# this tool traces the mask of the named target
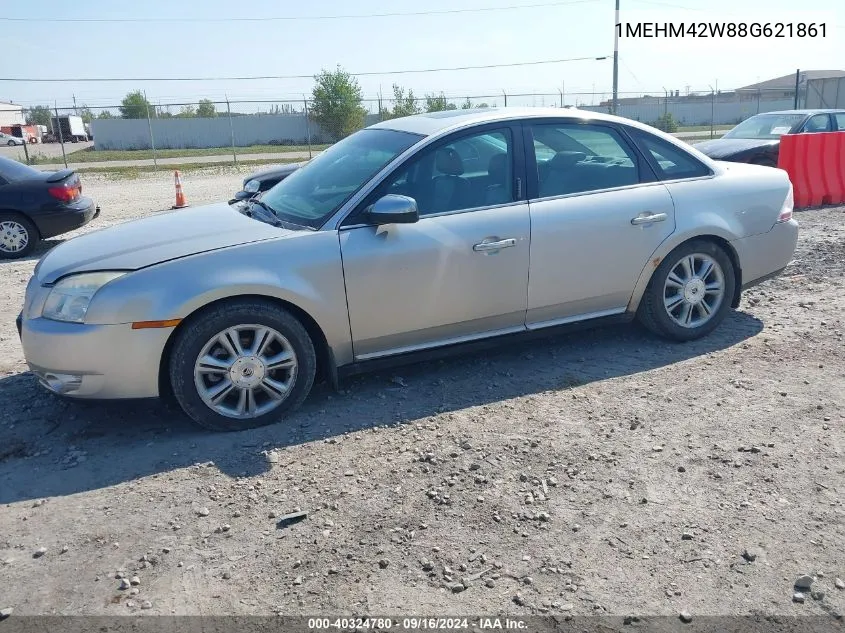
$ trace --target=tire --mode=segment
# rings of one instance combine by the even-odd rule
[[[233,300],[213,306],[182,325],[176,336],[169,361],[169,375],[174,397],[186,414],[201,427],[216,431],[240,431],[275,423],[302,404],[310,391],[316,374],[316,354],[312,340],[299,320],[285,310],[269,302],[255,300]],[[264,363],[274,360],[280,367],[275,369]],[[199,363],[199,357],[207,358],[211,362]],[[244,352],[237,354],[238,345]]]
[[[650,280],[637,312],[637,318],[645,327],[659,336],[677,341],[688,341],[700,338],[712,332],[724,319],[730,309],[736,286],[734,267],[730,258],[720,246],[709,240],[693,240],[679,246],[663,259]],[[705,262],[711,266],[704,280],[700,278]],[[721,288],[721,294],[716,302],[715,290],[717,283]],[[695,274],[686,275],[686,271],[690,266]],[[682,325],[681,321],[688,321],[688,325]],[[674,279],[669,279],[674,272]],[[676,283],[686,281],[683,285]]]
[[[16,145],[16,142],[11,140],[9,141],[8,141],[7,145],[11,147]]]
[[[11,259],[25,257],[31,253],[41,239],[37,228],[29,219],[24,216],[12,213],[0,213],[0,259]],[[15,244],[22,236],[25,241],[23,248],[16,248]]]

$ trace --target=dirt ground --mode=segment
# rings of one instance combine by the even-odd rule
[[[0,504],[0,608],[14,608],[14,614],[448,614],[497,613],[721,615],[732,614],[843,614],[845,566],[845,371],[843,339],[845,299],[845,208],[830,208],[797,213],[802,230],[796,259],[783,276],[747,292],[742,305],[715,334],[693,344],[667,344],[630,325],[566,335],[448,361],[431,362],[352,380],[339,395],[319,386],[300,412],[284,424],[239,434],[210,434],[193,427],[184,416],[155,402],[97,404],[65,402],[42,391],[26,368],[13,323],[35,260],[0,263]],[[85,191],[99,202],[104,214],[87,231],[163,209],[174,201],[170,173],[133,180],[85,176]],[[242,174],[222,169],[189,174],[183,180],[190,203],[224,199],[237,189]],[[794,583],[805,573],[814,581],[801,602],[794,601]],[[302,509],[306,519],[279,528],[278,517]]]

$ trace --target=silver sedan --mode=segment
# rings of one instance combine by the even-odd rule
[[[0,132],[0,145],[6,145],[11,146],[20,145],[24,145],[26,141],[22,138],[13,136],[2,132]]]
[[[28,285],[19,325],[27,363],[47,389],[77,398],[133,398],[172,395],[195,422],[215,430],[238,430],[275,422],[299,405],[318,377],[336,385],[340,376],[424,350],[597,319],[639,319],[649,330],[673,340],[686,341],[709,334],[739,302],[741,290],[782,271],[794,255],[799,227],[792,217],[792,187],[785,172],[772,168],[716,162],[669,136],[632,121],[585,112],[533,108],[442,112],[386,121],[346,137],[267,192],[247,202],[219,204],[161,214],[72,239],[52,250],[39,262]]]

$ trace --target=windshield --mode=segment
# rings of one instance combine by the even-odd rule
[[[281,220],[318,229],[347,200],[388,163],[423,137],[419,135],[391,130],[364,129],[335,144],[262,195],[261,200],[272,209]]]
[[[42,173],[15,160],[0,157],[0,176],[9,182],[18,180],[22,180],[32,178]]]
[[[723,138],[750,139],[768,139],[777,140],[782,135],[789,133],[800,124],[804,118],[804,114],[760,114],[752,117],[741,123],[723,136]]]

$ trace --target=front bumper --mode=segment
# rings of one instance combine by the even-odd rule
[[[30,368],[44,386],[54,392],[77,398],[112,399],[155,397],[159,395],[159,370],[163,351],[172,329],[149,329],[131,330],[131,324],[109,325],[92,325],[54,321],[40,317],[28,319],[19,316],[17,322],[25,357]]]

